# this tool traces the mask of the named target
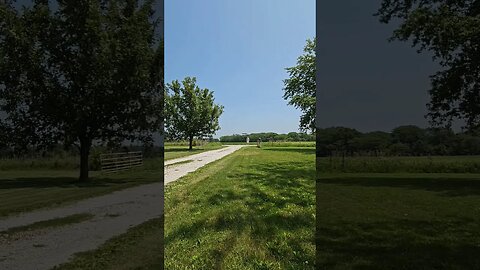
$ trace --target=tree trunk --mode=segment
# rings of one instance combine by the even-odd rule
[[[190,136],[189,139],[189,150],[192,150],[193,148],[193,136]]]
[[[80,172],[79,181],[88,181],[89,177],[89,156],[91,145],[91,140],[85,138],[81,138],[83,139],[80,139]]]

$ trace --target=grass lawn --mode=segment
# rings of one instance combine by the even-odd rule
[[[52,207],[91,197],[102,195],[133,186],[161,181],[163,178],[163,162],[161,158],[146,160],[144,167],[114,174],[103,174],[99,172],[91,172],[92,179],[88,182],[82,183],[77,181],[78,175],[78,171],[74,170],[15,170],[3,171],[0,176],[0,217],[45,207]]]
[[[165,197],[165,269],[314,269],[315,248],[314,243],[315,206],[314,187],[315,170],[314,166],[315,152],[314,148],[244,148],[235,153],[205,167],[193,174],[189,175],[167,187]]]
[[[223,144],[217,143],[208,143],[202,146],[194,146],[192,150],[188,150],[188,145],[180,144],[181,145],[176,144],[172,144],[166,143],[164,150],[165,152],[165,160],[167,160],[184,157],[185,156],[196,154],[207,151],[219,149],[225,146],[221,145]]]
[[[401,173],[379,174],[353,173],[345,174],[319,173],[317,182],[317,269],[472,269],[480,269],[480,174],[415,174]]]
[[[246,148],[206,166],[167,186],[165,197],[165,269],[314,269],[315,247],[314,239],[315,225],[314,168],[315,152],[314,148]],[[133,228],[127,233],[108,241],[105,245],[96,250],[76,256],[73,261],[56,269],[160,269],[164,254],[159,251],[155,253],[151,251],[161,249],[161,233],[163,229],[161,220],[153,220]]]

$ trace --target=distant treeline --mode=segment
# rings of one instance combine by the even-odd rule
[[[226,136],[219,137],[221,142],[245,142],[248,137],[251,142],[255,142],[259,139],[264,142],[269,141],[315,141],[315,135],[313,134],[299,133],[295,132],[291,132],[287,134],[279,134],[271,132],[266,133],[259,133],[243,134],[241,135],[237,134]]]
[[[317,155],[320,156],[386,156],[416,156],[439,155],[480,155],[480,137],[478,133],[472,132],[462,132],[456,133],[450,129],[446,128],[429,128],[425,129],[411,125],[397,127],[390,132],[385,132],[379,131],[363,133],[351,128],[341,127],[335,127],[320,129],[317,130]]]

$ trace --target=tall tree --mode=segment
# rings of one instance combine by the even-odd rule
[[[300,118],[300,129],[303,131],[310,131],[313,133],[315,129],[315,114],[316,94],[315,69],[316,71],[315,60],[315,53],[316,39],[312,40],[308,39],[304,48],[304,54],[298,57],[296,66],[286,68],[289,78],[284,80],[284,92],[283,99],[288,100],[288,104],[300,109],[303,113]]]
[[[433,124],[438,126],[443,125],[450,126],[453,121],[457,119],[466,120],[468,130],[472,130],[480,127],[480,1],[475,0],[384,0],[377,14],[381,22],[386,23],[400,19],[400,25],[394,32],[391,40],[412,41],[412,46],[417,47],[419,52],[430,51],[444,69],[431,76],[432,87],[429,92],[431,97],[428,107],[429,111],[428,116]]]
[[[214,99],[213,92],[208,89],[201,89],[196,84],[196,78],[186,77],[181,84],[178,80],[174,80],[171,84],[167,84],[165,96],[165,128],[170,138],[179,139],[189,139],[189,149],[191,150],[193,146],[193,141],[194,137],[210,136],[220,129],[219,122],[219,118],[223,111],[223,106],[216,104]]]
[[[24,145],[39,146],[61,142],[65,144],[78,146],[80,154],[80,180],[88,180],[88,160],[92,144],[105,142],[118,143],[124,140],[134,140],[151,141],[153,133],[159,131],[161,125],[162,77],[160,65],[163,58],[163,51],[158,38],[158,21],[154,16],[154,1],[118,0],[101,1],[89,0],[57,0],[54,10],[52,1],[36,0],[31,7],[18,12],[7,4],[1,4],[1,12],[6,15],[0,22],[0,110],[8,113],[3,123],[10,127]]]

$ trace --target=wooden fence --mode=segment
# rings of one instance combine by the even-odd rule
[[[131,152],[114,153],[104,154],[100,155],[101,169],[102,172],[116,172],[131,169],[131,168],[138,167],[143,165],[143,155],[141,151]]]

